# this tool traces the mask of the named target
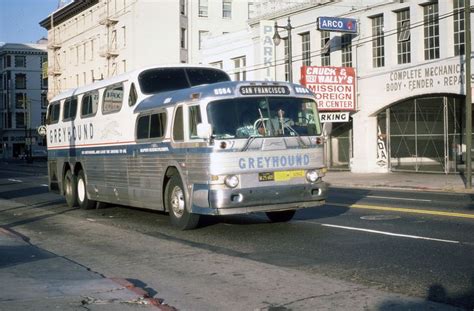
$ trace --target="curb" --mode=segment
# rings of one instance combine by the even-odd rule
[[[343,184],[327,182],[329,187],[340,188],[368,189],[386,189],[390,190],[413,191],[437,192],[450,193],[455,193],[474,194],[474,189],[454,188],[455,187],[441,188],[433,188],[420,186],[416,187],[410,186],[397,186],[375,185],[365,185],[347,184]]]

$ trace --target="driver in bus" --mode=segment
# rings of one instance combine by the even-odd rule
[[[288,128],[289,125],[290,127],[294,125],[294,121],[292,119],[285,117],[285,112],[283,109],[279,108],[277,111],[276,115],[275,115],[270,119],[271,125],[273,129],[276,133],[277,135],[281,135],[285,134],[285,128]]]

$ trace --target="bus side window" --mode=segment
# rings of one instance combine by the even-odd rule
[[[153,114],[151,115],[150,124],[150,138],[154,138],[163,137],[164,135],[166,123],[166,113],[156,113],[158,114]]]
[[[198,124],[202,122],[200,108],[197,104],[196,106],[191,106],[188,108],[189,128],[189,138],[192,139],[198,139],[197,132],[197,124]]]
[[[123,99],[124,92],[122,83],[118,83],[110,86],[105,89],[103,98],[103,102],[102,111],[104,114],[109,113],[117,112],[121,110]]]
[[[176,110],[175,115],[173,127],[173,140],[176,141],[183,141],[184,139],[183,120],[183,108],[179,106]]]
[[[144,116],[140,116],[137,121],[137,127],[136,131],[137,139],[148,139],[149,137],[149,131],[150,119],[150,115],[142,115]]]
[[[131,106],[135,105],[136,102],[138,97],[135,85],[136,84],[132,83],[130,89],[128,101],[128,105]]]
[[[87,93],[83,95],[81,102],[81,117],[87,117],[94,116],[96,113],[98,108],[99,96],[99,92],[96,90]]]
[[[54,124],[58,122],[59,120],[60,110],[60,106],[59,102],[55,102],[50,104],[48,109],[47,116],[47,124]]]
[[[64,121],[70,120],[74,120],[76,116],[77,112],[77,97],[69,97],[71,98],[66,98],[65,102],[64,100],[63,120]]]

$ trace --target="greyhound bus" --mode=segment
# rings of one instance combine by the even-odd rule
[[[299,85],[282,82],[263,82],[231,81],[228,75],[219,69],[195,66],[169,66],[145,68],[62,93],[52,99],[48,106],[47,123],[49,189],[63,194],[69,207],[94,208],[99,202],[160,210],[169,213],[171,223],[183,230],[196,228],[201,215],[231,215],[264,212],[271,222],[291,221],[297,209],[322,205],[325,201],[328,185],[322,180],[326,171],[323,159],[323,137],[314,95],[306,88]]]

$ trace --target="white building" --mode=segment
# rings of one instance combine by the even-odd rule
[[[151,65],[186,63],[199,63],[198,55],[202,39],[207,36],[224,34],[247,27],[246,21],[253,10],[253,1],[243,0],[76,0],[60,8],[41,21],[40,25],[47,29],[49,42],[48,57],[50,87],[48,99],[66,89],[88,84],[96,80],[112,76],[141,67]]]
[[[351,117],[349,122],[332,123],[333,130],[327,146],[327,162],[330,168],[349,169],[354,172],[385,172],[399,170],[448,173],[462,171],[464,167],[465,140],[462,134],[465,128],[464,111],[464,21],[462,0],[434,1],[417,0],[399,1],[372,1],[344,0],[304,4],[269,13],[249,21],[250,30],[211,38],[204,43],[204,48],[201,52],[203,63],[219,65],[237,79],[254,80],[288,80],[287,52],[288,48],[287,31],[279,27],[287,25],[289,16],[291,20],[293,82],[300,82],[302,65],[318,66],[353,67],[356,72],[356,108],[350,111]],[[351,18],[357,20],[358,34],[351,34],[318,30],[317,17],[332,17]],[[284,44],[275,47],[272,41],[275,21]]]
[[[1,141],[0,148],[0,158],[6,158],[17,157],[25,153],[30,147],[34,150],[39,149],[45,149],[46,143],[42,137],[38,135],[37,128],[44,123],[46,112],[47,102],[46,98],[48,85],[47,78],[43,77],[43,65],[47,59],[46,44],[16,44],[8,43],[0,46],[0,137]]]

